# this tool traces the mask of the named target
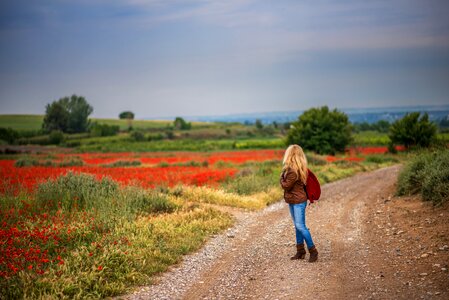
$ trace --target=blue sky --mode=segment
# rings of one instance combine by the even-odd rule
[[[437,104],[449,104],[449,2],[444,0],[334,1],[262,1],[240,0],[217,1],[201,0],[77,0],[2,0],[0,6],[0,113],[43,113],[46,103],[74,93],[85,96],[94,107],[94,117],[116,117],[122,110],[133,110],[138,118],[181,115],[185,116],[299,110],[322,105],[342,108]]]

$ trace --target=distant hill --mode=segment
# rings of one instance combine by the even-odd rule
[[[428,113],[431,121],[437,121],[449,116],[449,105],[442,105],[440,106],[420,106],[398,107],[366,108],[355,108],[339,109],[349,115],[350,122],[357,123],[364,122],[373,123],[381,120],[385,120],[392,122],[403,117],[408,112],[414,112],[416,111]],[[254,123],[256,119],[260,119],[264,124],[269,124],[275,121],[279,123],[290,122],[296,120],[304,111],[285,111],[283,112],[249,113],[243,114],[234,114],[218,116],[185,116],[184,118],[190,121],[213,122],[225,122]],[[175,117],[170,117],[166,119],[172,120]]]

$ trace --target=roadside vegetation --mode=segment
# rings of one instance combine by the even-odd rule
[[[405,195],[420,194],[425,201],[430,201],[435,205],[440,205],[449,200],[449,150],[445,149],[443,150],[423,151],[410,159],[401,172],[398,180],[397,195]]]

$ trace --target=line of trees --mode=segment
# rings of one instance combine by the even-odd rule
[[[352,134],[354,127],[350,122],[348,116],[344,113],[336,109],[331,110],[326,106],[309,109],[299,116],[297,121],[291,123],[291,127],[287,135],[286,144],[299,144],[306,150],[310,150],[320,154],[334,154],[337,152],[343,152],[348,145],[352,142]],[[378,128],[380,132],[387,132],[391,142],[389,148],[393,150],[395,145],[402,145],[407,148],[416,147],[428,147],[436,141],[437,133],[437,126],[430,121],[427,113],[414,112],[406,114],[403,118],[398,120],[391,124],[385,121],[380,121],[371,128]]]

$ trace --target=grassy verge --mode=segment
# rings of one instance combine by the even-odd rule
[[[116,183],[107,179],[96,181],[92,176],[68,174],[55,180],[40,185],[36,195],[1,195],[0,200],[2,224],[0,250],[0,294],[6,298],[30,298],[35,299],[55,297],[71,299],[76,298],[101,298],[124,293],[129,286],[151,282],[152,275],[166,270],[168,266],[178,262],[183,255],[199,248],[205,241],[208,236],[230,226],[233,221],[231,216],[213,209],[171,201],[167,195],[154,191],[145,191],[135,187],[119,188]]]
[[[181,186],[172,189],[169,193],[174,200],[179,201],[201,203],[207,203],[242,208],[252,210],[258,210],[282,199],[282,191],[279,186],[279,174],[280,166],[278,161],[269,161],[262,163],[247,163],[242,166],[240,172],[233,178],[231,178],[223,183],[220,188]],[[369,171],[384,167],[390,166],[399,162],[401,157],[397,158],[391,155],[371,155],[363,162],[358,162],[338,161],[331,163],[310,164],[310,168],[314,171],[322,185],[331,182],[355,175],[360,172]]]
[[[397,194],[402,195],[421,194],[424,201],[431,201],[436,205],[440,205],[444,202],[449,200],[449,150],[439,150],[435,151],[428,151],[419,153],[408,162],[401,172],[398,179]]]

